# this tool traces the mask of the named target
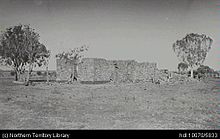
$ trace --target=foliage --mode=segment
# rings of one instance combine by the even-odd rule
[[[25,45],[25,51],[28,58],[27,64],[28,63],[30,65],[36,66],[36,65],[40,67],[41,66],[42,66],[45,61],[45,58],[48,58],[50,55],[50,51],[46,49],[45,45],[41,44],[39,41],[39,37],[40,37],[38,33],[36,33],[34,29],[30,28],[30,27],[25,25],[24,28],[26,42]]]
[[[182,71],[186,71],[188,69],[188,65],[185,63],[182,62],[178,64],[178,68],[179,72]]]
[[[218,75],[218,72],[214,71],[215,70],[209,67],[210,66],[201,65],[198,69],[193,71],[195,78],[196,76],[200,78],[209,76],[213,76]],[[189,72],[188,74],[190,74]]]
[[[83,56],[83,52],[87,51],[88,50],[88,46],[84,45],[83,46],[72,49],[71,50],[67,52],[63,52],[56,55],[56,58],[58,58],[62,60],[66,60],[64,61],[69,62],[73,65],[73,68],[71,68],[71,75],[70,78],[72,83],[74,79],[77,80],[78,75],[77,71],[77,67],[80,62],[80,61]]]
[[[72,49],[71,50],[67,52],[63,52],[56,55],[56,58],[63,59],[68,60],[66,61],[77,60],[83,57],[82,52],[83,54],[83,52],[88,50],[88,46],[84,45],[83,46]]]
[[[42,72],[41,71],[37,71],[37,75],[40,76],[42,75]]]
[[[0,55],[1,61],[7,65],[13,67],[16,73],[16,80],[18,80],[18,75],[22,74],[25,70],[26,66],[28,66],[29,67],[28,72],[28,78],[32,70],[36,65],[41,66],[45,59],[45,58],[49,56],[49,53],[45,46],[39,42],[39,34],[35,32],[36,31],[28,26],[30,25],[18,25],[16,26],[7,28],[2,34],[0,40]]]
[[[18,73],[22,74],[25,70],[25,66],[28,59],[27,55],[25,53],[25,46],[24,48],[25,40],[25,33],[22,25],[18,25],[18,26],[11,27],[6,29],[7,30],[3,32],[0,39],[0,54],[1,62],[6,65],[10,66],[15,70],[16,74],[16,81],[18,77],[17,78]]]
[[[200,66],[204,61],[208,52],[211,48],[211,45],[213,41],[211,38],[203,34],[202,35],[191,33],[192,34],[188,34],[181,40],[177,40],[173,45],[173,49],[180,61],[187,64],[191,69],[192,72],[193,68]],[[191,76],[193,76],[192,73]]]
[[[203,74],[214,73],[215,71],[208,66],[201,65],[197,70],[197,72]]]

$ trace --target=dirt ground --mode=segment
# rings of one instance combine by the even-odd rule
[[[11,80],[0,79],[0,129],[220,129],[220,102],[220,82],[216,80],[202,81],[193,81],[174,84],[166,84],[158,85],[150,83],[120,84],[113,84],[109,83],[105,84],[66,84],[52,83],[48,85],[41,83],[36,83],[32,86],[28,86],[13,84]]]

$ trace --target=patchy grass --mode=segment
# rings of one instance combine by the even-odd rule
[[[215,80],[211,80],[204,82],[187,82],[168,85],[170,84],[157,85],[150,83],[122,84],[113,84],[109,83],[105,84],[74,84],[52,83],[48,85],[41,83],[37,83],[33,86],[28,86],[13,84],[11,80],[0,80],[0,128],[3,129],[219,129],[220,122],[219,124],[220,115],[219,111],[220,107],[219,101],[220,83]]]

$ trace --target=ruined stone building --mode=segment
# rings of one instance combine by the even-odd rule
[[[146,81],[150,81],[154,78],[156,73],[157,67],[156,63],[139,63],[134,60],[109,60],[98,58],[85,58],[81,60],[83,61],[78,65],[78,80],[81,81],[104,81],[125,82],[129,82]],[[72,65],[70,64],[72,63],[64,60],[57,59],[57,80],[67,80],[70,78]]]

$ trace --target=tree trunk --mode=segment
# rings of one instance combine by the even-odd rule
[[[20,75],[21,76],[20,72],[19,71],[17,74],[17,81],[20,81],[21,79]]]
[[[193,78],[194,77],[193,74],[193,69],[192,67],[190,71],[191,75],[190,77]]]
[[[49,76],[48,65],[48,61],[46,67],[46,72],[47,76],[46,74],[47,78],[47,84],[49,84]]]
[[[77,80],[78,75],[77,70],[77,64],[74,63],[74,73],[73,80]]]
[[[30,81],[31,70],[31,66],[32,66],[30,63],[27,76],[26,83],[25,85],[28,86]]]
[[[16,70],[15,71],[15,81],[19,81],[20,79],[20,72]]]
[[[15,71],[15,81],[18,81],[18,73],[19,72]]]
[[[73,68],[71,64],[71,71],[70,82],[73,83]]]

